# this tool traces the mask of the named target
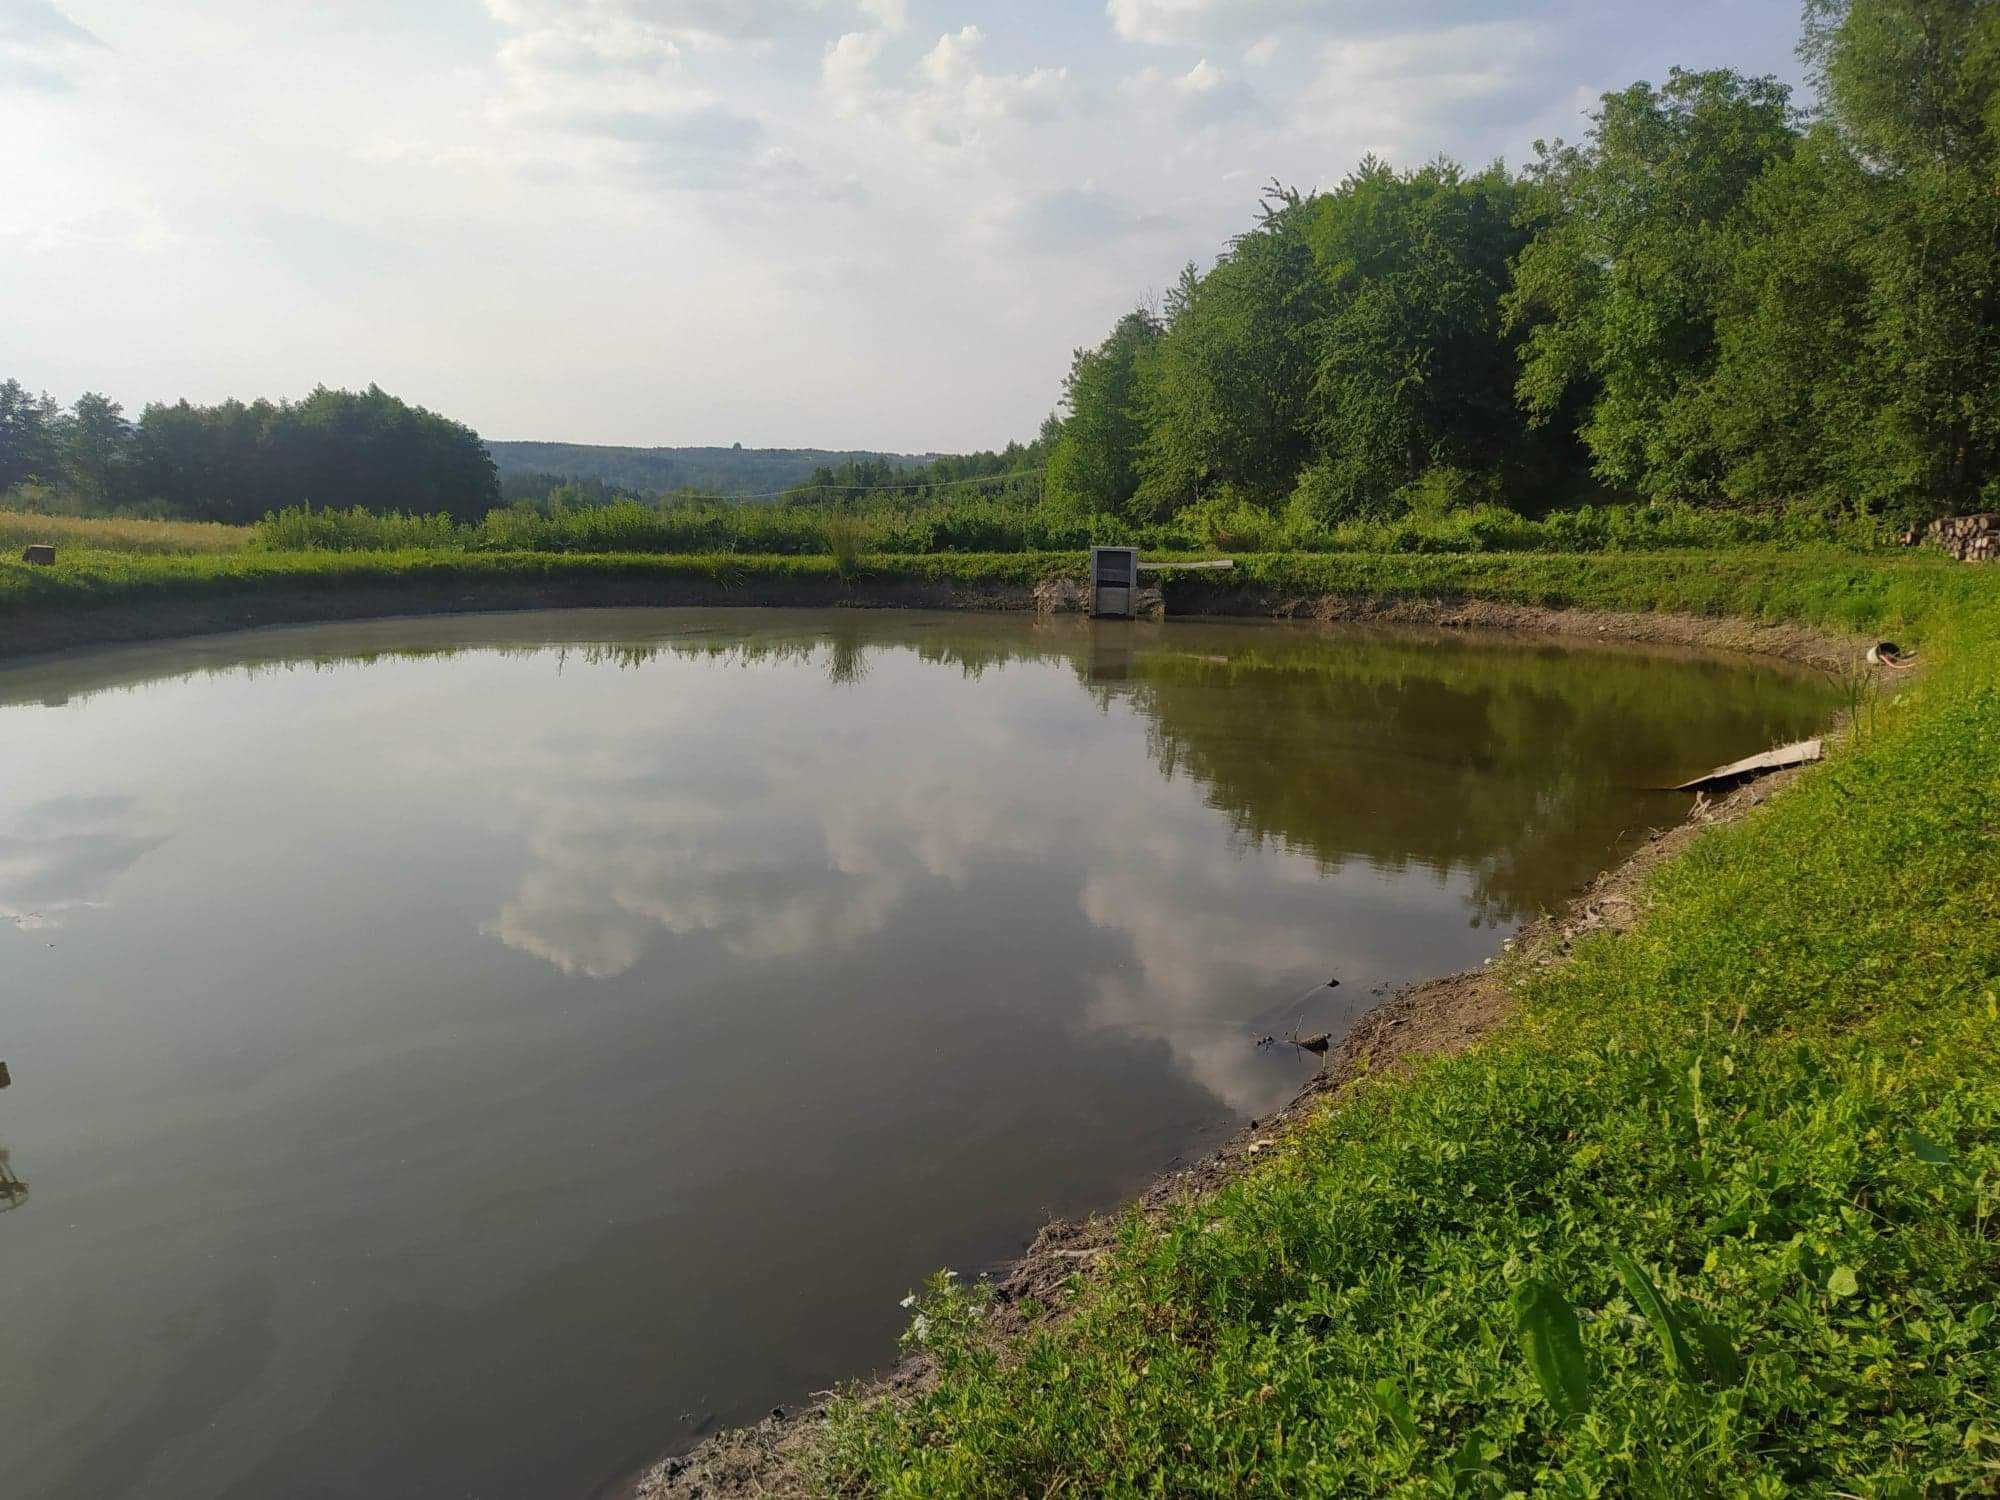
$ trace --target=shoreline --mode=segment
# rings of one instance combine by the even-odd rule
[[[1084,614],[1082,584],[1060,575],[1029,583],[912,577],[846,579],[830,573],[800,577],[586,576],[543,580],[423,579],[328,589],[286,585],[196,597],[50,603],[0,614],[0,664],[83,649],[190,638],[283,626],[431,616],[596,608],[837,608],[1059,614]],[[1273,619],[1305,622],[1404,625],[1727,651],[1831,671],[1850,665],[1869,638],[1829,630],[1675,611],[1641,612],[1439,595],[1426,598],[1341,592],[1287,592],[1203,583],[1172,587],[1164,604],[1152,589],[1151,618]]]

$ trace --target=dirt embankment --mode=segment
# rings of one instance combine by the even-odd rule
[[[1869,644],[1865,639],[1798,625],[1768,623],[1725,617],[1553,607],[1464,598],[1411,599],[1363,595],[1285,594],[1208,582],[1176,583],[1170,610],[1173,615],[1286,619],[1328,624],[1359,623],[1505,632],[1747,653],[1835,671],[1854,663]],[[1073,579],[1050,579],[1033,590],[1033,606],[1044,612],[1082,612],[1087,595],[1085,585]],[[1139,596],[1141,612],[1160,619],[1169,612],[1161,591],[1147,588]]]
[[[1502,963],[1413,985],[1361,1017],[1290,1104],[1273,1116],[1252,1121],[1206,1158],[1158,1177],[1136,1202],[1151,1215],[1185,1199],[1207,1195],[1243,1175],[1321,1108],[1336,1107],[1341,1089],[1364,1076],[1390,1075],[1417,1060],[1459,1053],[1491,1033],[1514,1009],[1505,971],[1555,963],[1586,933],[1628,930],[1642,915],[1645,883],[1655,868],[1680,854],[1708,827],[1739,820],[1801,774],[1797,768],[1764,777],[1715,800],[1698,795],[1686,821],[1651,832],[1633,855],[1599,876],[1564,909],[1523,927]],[[779,1408],[756,1426],[716,1434],[686,1454],[662,1460],[618,1490],[618,1500],[728,1500],[815,1495],[809,1465],[827,1409],[821,1396],[799,1408]],[[995,1272],[994,1333],[1002,1339],[1024,1327],[1021,1304],[1031,1298],[1040,1308],[1061,1307],[1073,1278],[1084,1274],[1114,1243],[1123,1205],[1114,1213],[1081,1222],[1056,1221],[1046,1225],[1020,1257]],[[863,1400],[896,1400],[920,1389],[934,1375],[921,1358],[910,1358],[860,1390]]]
[[[178,638],[266,627],[440,614],[616,607],[843,607],[1017,611],[1034,607],[1032,592],[1018,586],[957,584],[916,579],[851,583],[835,575],[742,582],[710,578],[605,575],[541,580],[423,579],[335,588],[282,585],[186,598],[137,598],[127,602],[26,607],[0,617],[0,660],[89,646]]]

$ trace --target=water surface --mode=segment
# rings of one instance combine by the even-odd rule
[[[1375,631],[870,613],[610,611],[311,627],[52,659],[0,671],[0,1049],[16,1081],[0,1098],[0,1144],[28,1195],[0,1217],[0,1410],[7,1412],[9,1493],[38,1496],[582,1496],[688,1436],[881,1364],[892,1354],[902,1295],[938,1265],[975,1271],[1020,1247],[1044,1217],[1100,1208],[1294,1091],[1308,1069],[1259,1034],[1342,1026],[1383,987],[1473,964],[1687,803],[1653,788],[1811,729],[1831,705],[1821,684],[1764,667],[1692,656]]]

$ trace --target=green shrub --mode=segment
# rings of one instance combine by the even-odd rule
[[[358,506],[343,510],[298,506],[267,513],[255,528],[257,546],[276,551],[389,551],[415,549],[456,549],[466,545],[466,532],[445,513],[430,515],[370,512]]]

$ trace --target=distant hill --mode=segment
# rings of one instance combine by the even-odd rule
[[[511,496],[533,488],[540,479],[593,481],[645,495],[688,489],[726,496],[767,495],[808,479],[815,468],[862,460],[886,460],[899,465],[917,466],[938,456],[894,454],[856,450],[766,449],[711,447],[626,447],[528,441],[487,441],[504,489]]]

